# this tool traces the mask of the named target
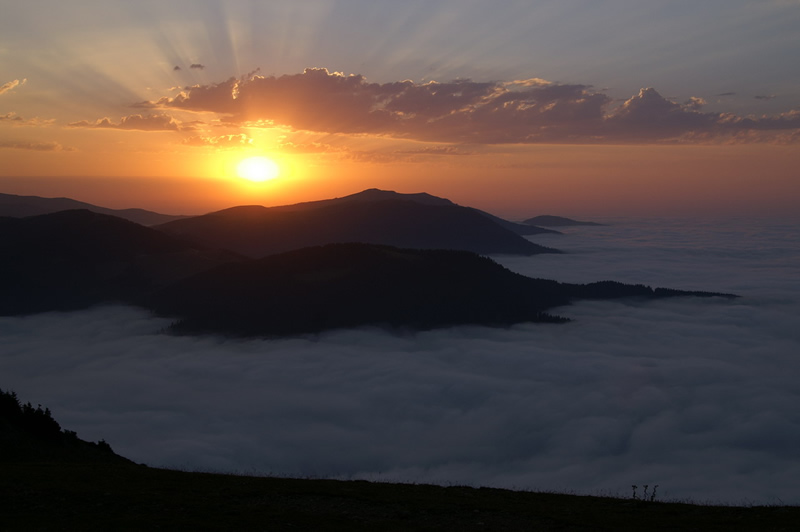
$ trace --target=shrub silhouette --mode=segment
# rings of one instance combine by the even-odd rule
[[[21,404],[15,392],[6,392],[0,389],[0,419],[6,419],[21,429],[41,437],[52,437],[61,434],[61,428],[58,422],[53,418],[49,408],[42,409],[41,403],[35,409],[30,402]]]
[[[21,403],[16,392],[0,390],[0,461],[33,459],[40,460],[73,461],[77,460],[102,461],[128,461],[115,454],[109,444],[104,439],[96,443],[88,442],[79,439],[75,431],[63,430],[60,425],[53,417],[49,408],[43,408],[40,404],[35,407],[30,403]]]

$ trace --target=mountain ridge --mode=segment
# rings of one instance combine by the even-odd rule
[[[411,249],[368,243],[338,243],[308,247],[255,259],[195,244],[125,220],[84,210],[76,210],[20,219],[0,218],[0,238],[5,252],[0,257],[0,315],[17,315],[48,311],[70,311],[108,303],[133,304],[178,320],[174,332],[217,333],[234,336],[289,336],[342,328],[373,326],[397,330],[419,330],[465,324],[499,326],[528,321],[558,322],[566,320],[547,314],[549,309],[580,299],[610,299],[624,297],[650,299],[683,295],[706,296],[723,294],[654,290],[647,287],[606,282],[581,286],[530,278],[512,272],[487,257],[465,250]]]
[[[370,244],[329,244],[301,249],[250,261],[227,264],[184,279],[158,292],[142,304],[161,315],[177,317],[171,331],[181,333],[219,333],[224,335],[274,337],[319,333],[328,330],[368,326],[391,330],[423,330],[461,325],[507,326],[523,322],[563,323],[570,320],[548,313],[551,309],[564,306],[581,299],[657,299],[681,296],[708,297],[736,297],[728,294],[665,289],[607,281],[585,284],[561,283],[557,281],[531,278],[512,272],[489,258],[465,251],[404,249]]]
[[[229,252],[222,252],[180,240],[151,228],[117,217],[82,209],[63,211],[25,218],[0,217],[0,241],[4,248],[0,260],[0,315],[26,314],[54,310],[64,311],[75,310],[101,303],[127,301],[136,294],[147,291],[210,267],[240,258]]]
[[[111,209],[64,197],[48,198],[37,196],[25,196],[0,193],[0,216],[19,218],[47,214],[69,210],[77,210],[84,209],[101,214],[116,216],[142,225],[149,226],[160,224],[186,217],[181,215],[169,215],[138,208],[120,209]]]
[[[333,243],[356,242],[391,245],[399,247],[434,249],[463,249],[483,254],[506,254],[533,255],[539,253],[558,253],[558,250],[536,244],[495,222],[482,212],[431,196],[421,203],[390,192],[378,191],[379,198],[375,200],[376,192],[368,192],[368,196],[349,197],[282,207],[240,206],[154,226],[159,230],[175,236],[213,247],[224,248],[255,258],[310,246]]]

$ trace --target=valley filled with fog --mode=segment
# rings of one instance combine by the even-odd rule
[[[575,320],[565,324],[527,324],[506,328],[463,327],[396,336],[377,330],[351,330],[283,340],[228,340],[218,337],[173,337],[160,333],[169,322],[132,307],[102,307],[80,312],[0,318],[0,388],[15,390],[21,399],[49,407],[62,426],[89,440],[105,439],[119,454],[148,465],[212,471],[475,485],[629,496],[632,484],[658,486],[658,498],[734,503],[800,503],[800,387],[800,241],[796,220],[737,219],[736,220],[598,219],[607,226],[563,228],[565,234],[528,236],[531,241],[567,252],[526,257],[497,256],[496,261],[524,275],[574,282],[610,280],[681,289],[736,293],[741,299],[690,298],[645,302],[582,302],[553,312]]]

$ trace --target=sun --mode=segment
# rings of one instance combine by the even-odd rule
[[[259,156],[255,156],[244,159],[237,165],[237,174],[242,178],[254,182],[262,182],[277,178],[280,173],[280,167],[272,160],[266,157]]]

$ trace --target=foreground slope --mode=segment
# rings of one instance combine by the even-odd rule
[[[781,506],[739,507],[650,502],[604,497],[513,491],[500,489],[289,478],[255,477],[164,470],[140,466],[49,463],[6,464],[0,479],[0,503],[3,509],[1,529],[12,531],[51,530],[109,531],[174,530],[367,531],[559,531],[563,532],[608,531],[788,531],[796,529],[800,508]]]
[[[60,425],[52,416],[48,408],[42,409],[41,405],[35,408],[29,403],[21,403],[14,392],[0,389],[0,461],[1,467],[6,468],[11,463],[44,462],[74,463],[79,462],[96,464],[103,463],[130,464],[130,461],[114,453],[109,445],[102,440],[98,443],[88,442],[78,438],[75,432],[62,429]]]
[[[35,422],[8,419],[23,417],[25,409],[12,393],[0,392],[0,529],[12,531],[49,530],[357,530],[506,530],[510,531],[547,530],[573,531],[596,530],[632,531],[637,530],[792,530],[800,516],[800,507],[718,507],[624,499],[463,487],[261,477],[186,472],[151,468],[135,464],[114,454],[106,443],[80,442],[71,431],[63,431],[50,415],[26,405]],[[12,424],[27,432],[32,424],[41,435],[29,434],[23,438],[2,429]],[[36,453],[8,454],[33,441]],[[65,446],[62,437],[73,442]]]
[[[287,207],[240,206],[197,217],[177,220],[156,227],[168,234],[213,247],[224,248],[255,258],[316,245],[352,242],[389,245],[399,247],[429,249],[460,249],[482,254],[502,254],[533,255],[539,253],[552,253],[557,251],[531,242],[477,211],[466,207],[429,200],[423,202],[407,199],[370,194],[369,197],[326,201]]]

